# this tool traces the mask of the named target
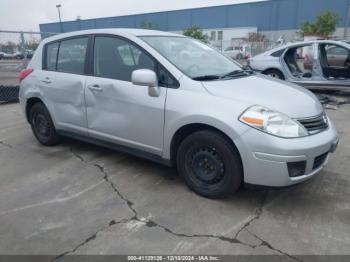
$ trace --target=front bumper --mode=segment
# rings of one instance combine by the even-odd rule
[[[336,130],[330,120],[328,129],[320,133],[303,138],[287,139],[281,138],[266,134],[252,128],[235,141],[238,149],[241,155],[244,172],[244,182],[250,184],[277,187],[289,186],[306,180],[310,178],[321,171],[328,162],[329,154],[336,150],[339,140]],[[305,162],[305,169],[302,175],[294,177],[290,176],[290,171],[288,168],[288,163],[295,163],[297,162]],[[321,162],[317,162],[321,157]]]

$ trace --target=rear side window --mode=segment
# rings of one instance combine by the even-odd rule
[[[46,69],[51,71],[55,71],[56,69],[56,65],[58,49],[59,44],[57,43],[53,43],[48,45],[47,44],[46,53]]]
[[[275,57],[279,57],[284,53],[285,49],[280,49],[282,50],[279,50],[271,54],[271,56]]]
[[[60,43],[58,56],[57,67],[57,71],[69,73],[80,74],[84,74],[85,63],[87,50],[88,38],[77,38],[75,39],[65,40]]]
[[[100,77],[111,78],[124,81],[131,81],[131,75],[134,70],[141,69],[146,69],[155,70],[155,63],[153,59],[146,53],[144,51],[124,40],[117,38],[101,36],[95,38],[94,51],[94,75]]]

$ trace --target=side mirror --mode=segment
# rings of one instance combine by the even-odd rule
[[[132,72],[132,76],[131,78],[134,85],[144,86],[148,86],[148,90],[149,96],[154,97],[159,97],[160,93],[160,89],[158,85],[158,81],[156,73],[154,71],[147,69],[140,69]]]

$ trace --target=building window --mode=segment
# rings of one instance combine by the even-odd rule
[[[223,40],[223,31],[218,31],[218,40],[221,41]]]
[[[210,36],[210,41],[215,41],[216,39],[216,31],[211,31]]]

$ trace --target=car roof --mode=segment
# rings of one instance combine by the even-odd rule
[[[287,45],[291,46],[295,45],[306,44],[321,43],[322,45],[322,43],[327,44],[341,44],[341,45],[345,43],[346,45],[347,43],[343,41],[331,40],[310,40],[306,41],[294,42],[286,44]]]
[[[331,44],[340,45],[345,47],[350,48],[350,47],[349,43],[343,41],[331,40],[310,40],[306,41],[300,41],[287,43],[287,44],[276,47],[267,51],[266,53],[272,53],[276,51],[290,47],[302,45],[312,44],[316,43],[327,44]]]
[[[104,34],[119,35],[124,36],[122,35],[134,36],[138,37],[139,36],[171,36],[184,37],[183,35],[155,30],[142,29],[120,28],[107,28],[105,29],[97,29],[83,30],[70,32],[68,33],[64,33],[45,38],[44,42],[48,42],[71,37],[83,35],[94,34]]]

